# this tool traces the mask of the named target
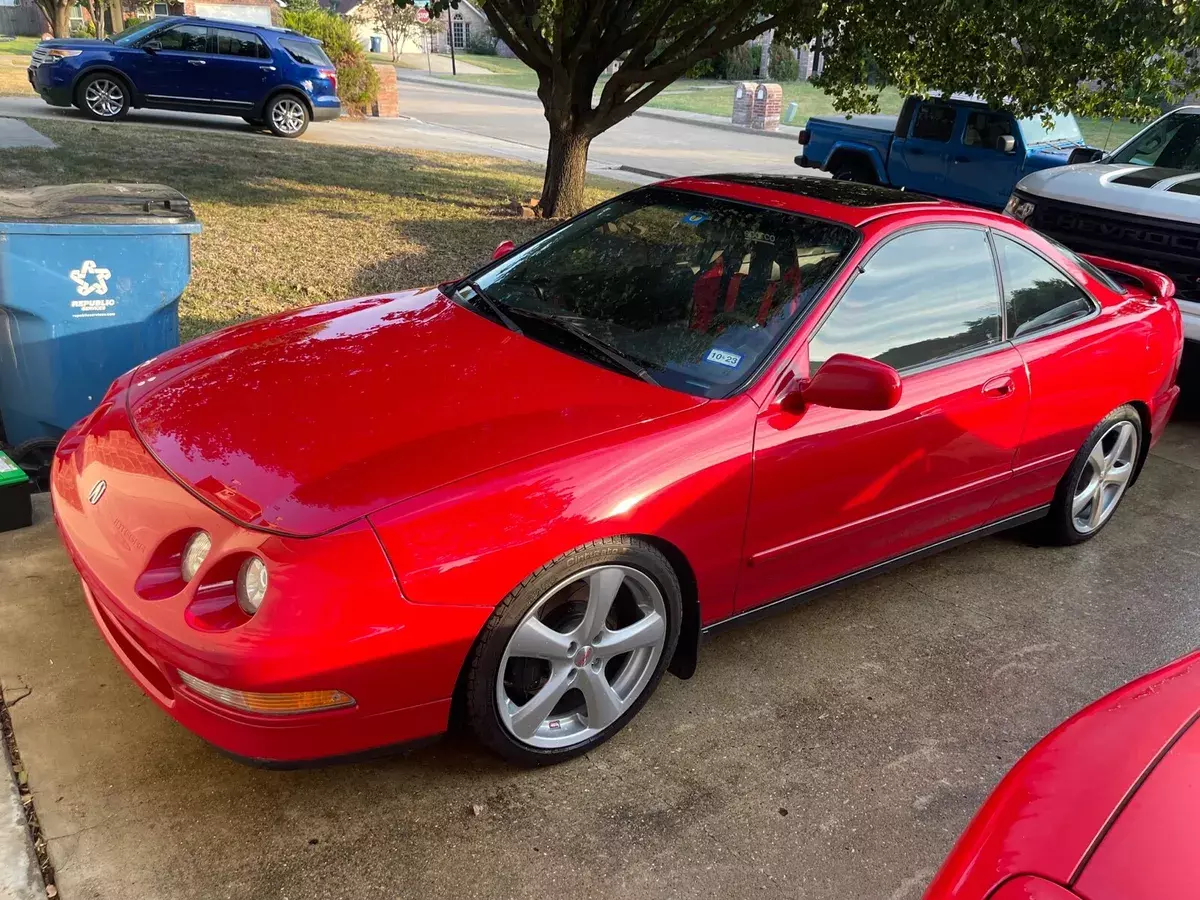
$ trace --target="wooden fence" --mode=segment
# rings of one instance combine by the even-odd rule
[[[18,35],[37,36],[47,29],[42,14],[35,6],[22,4],[12,6],[0,5],[0,35]]]

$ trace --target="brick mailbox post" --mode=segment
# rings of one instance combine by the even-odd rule
[[[751,114],[750,127],[756,130],[773,131],[777,130],[780,123],[780,118],[782,102],[782,89],[780,85],[772,83],[763,83],[758,85],[754,93]]]
[[[732,124],[749,127],[751,123],[751,114],[755,93],[759,85],[754,82],[737,82],[734,87],[734,97],[732,117]]]
[[[377,117],[399,117],[399,102],[397,81],[394,67],[390,65],[375,64],[373,66],[379,77],[379,90],[376,102],[373,105],[370,114]]]

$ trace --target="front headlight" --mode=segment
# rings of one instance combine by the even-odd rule
[[[239,571],[236,587],[238,603],[241,608],[246,614],[251,616],[256,613],[266,595],[268,584],[268,573],[265,564],[257,557],[252,557],[243,563]]]
[[[47,51],[47,57],[42,64],[52,64],[62,59],[78,56],[83,50],[54,48]]]
[[[189,582],[193,579],[206,558],[212,546],[211,537],[205,532],[199,531],[190,538],[185,546],[181,563],[181,574],[184,582]]]
[[[1036,205],[1031,201],[1023,198],[1014,192],[1010,197],[1003,212],[1010,217],[1024,223],[1032,216],[1036,209]]]

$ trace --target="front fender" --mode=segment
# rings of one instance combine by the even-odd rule
[[[531,573],[575,547],[606,537],[640,533],[677,548],[693,570],[702,622],[716,621],[732,614],[750,486],[751,447],[755,406],[747,397],[727,401],[714,401],[663,420],[645,423],[572,445],[471,477],[369,516],[396,571],[404,597],[412,603],[494,607]]]

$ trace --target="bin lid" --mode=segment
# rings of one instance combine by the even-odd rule
[[[28,481],[28,477],[24,471],[11,460],[4,452],[0,451],[0,486],[4,486]]]
[[[173,188],[160,184],[81,183],[77,184],[46,186],[23,190],[0,191],[0,222],[28,222],[74,224],[113,224],[126,225],[149,224],[188,224],[196,221],[189,199]]]

